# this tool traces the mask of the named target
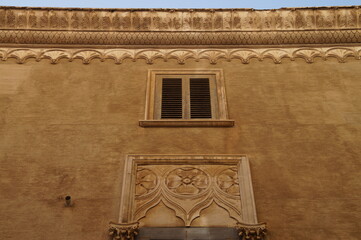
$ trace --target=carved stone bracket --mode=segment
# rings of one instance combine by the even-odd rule
[[[274,63],[279,64],[285,59],[294,60],[298,58],[305,60],[308,63],[313,63],[316,58],[320,58],[324,60],[331,58],[335,58],[341,63],[346,62],[347,58],[361,59],[361,45],[356,46],[313,47],[283,48],[253,48],[215,49],[128,49],[124,48],[106,49],[80,49],[58,48],[0,48],[0,58],[3,62],[9,59],[16,59],[17,63],[23,64],[29,59],[34,59],[40,61],[47,58],[52,64],[56,64],[61,60],[65,60],[72,61],[77,59],[81,60],[84,64],[88,64],[95,59],[99,59],[100,61],[113,60],[116,64],[120,64],[126,60],[144,60],[148,64],[152,64],[159,59],[164,61],[175,60],[180,64],[185,64],[187,60],[199,61],[202,59],[208,60],[211,64],[215,64],[219,61],[224,61],[239,60],[244,64],[250,63],[252,59],[256,59],[260,61],[267,59],[271,59]]]
[[[255,224],[248,224],[238,223],[236,227],[237,230],[239,234],[240,240],[264,240],[266,236],[266,231],[267,231],[265,223]]]
[[[137,222],[133,223],[110,223],[109,232],[109,234],[111,238],[111,240],[134,240],[138,234],[139,227],[139,223]]]

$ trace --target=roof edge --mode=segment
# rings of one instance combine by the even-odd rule
[[[62,11],[66,10],[71,11],[107,11],[111,12],[118,11],[147,11],[151,12],[156,11],[197,11],[201,12],[206,11],[260,11],[267,11],[290,10],[324,10],[347,9],[356,9],[361,8],[361,5],[350,5],[348,6],[330,6],[308,7],[288,7],[272,9],[265,9],[243,8],[97,8],[65,7],[38,7],[16,6],[0,6],[0,9],[28,10],[58,10]]]

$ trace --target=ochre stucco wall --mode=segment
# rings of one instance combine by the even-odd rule
[[[174,61],[157,61],[151,66],[140,60],[136,62],[127,61],[119,66],[110,61],[101,62],[96,60],[85,66],[80,61],[68,62],[64,60],[54,66],[45,60],[38,62],[31,60],[20,66],[12,60],[0,63],[0,154],[0,213],[0,239],[13,239],[94,240],[107,239],[108,221],[117,221],[118,216],[123,164],[126,154],[247,154],[251,162],[252,178],[259,221],[268,223],[270,240],[346,239],[361,239],[361,203],[361,61],[349,59],[347,63],[341,64],[332,59],[325,61],[319,59],[314,64],[307,64],[303,60],[289,61],[276,65],[271,60],[255,61],[245,65],[236,60],[231,62],[222,62],[212,65],[205,61],[195,62],[191,59],[181,66]],[[234,128],[140,128],[137,121],[144,118],[147,69],[182,69],[220,68],[224,70],[230,119],[236,120]],[[69,194],[73,197],[74,207],[64,208],[64,196]]]

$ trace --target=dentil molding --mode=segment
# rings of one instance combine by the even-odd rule
[[[202,58],[208,60],[211,64],[215,64],[221,60],[229,61],[234,60],[238,60],[244,64],[251,63],[253,58],[261,61],[267,58],[273,60],[274,63],[279,64],[285,59],[294,60],[298,58],[305,60],[308,63],[313,63],[317,57],[326,60],[330,58],[335,58],[341,63],[346,62],[347,58],[361,59],[361,46],[335,46],[333,47],[319,47],[311,48],[307,47],[293,48],[246,48],[224,49],[130,49],[121,48],[107,49],[84,49],[62,48],[0,48],[0,58],[3,62],[9,59],[16,59],[17,63],[22,64],[32,59],[38,61],[45,59],[49,60],[51,64],[55,64],[62,60],[66,60],[70,61],[77,60],[81,60],[83,64],[88,64],[96,59],[103,61],[109,59],[113,60],[115,64],[120,64],[127,60],[135,61],[144,59],[147,64],[152,64],[159,59],[164,61],[175,60],[180,64],[185,64],[187,60],[192,59],[199,62]]]

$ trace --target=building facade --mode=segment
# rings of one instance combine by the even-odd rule
[[[0,130],[0,239],[51,239],[68,240],[89,239],[265,239],[274,240],[329,239],[360,239],[361,199],[361,7],[304,8],[269,10],[237,9],[81,9],[0,7]]]

